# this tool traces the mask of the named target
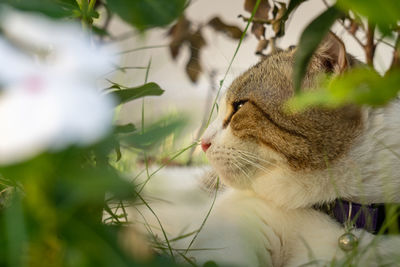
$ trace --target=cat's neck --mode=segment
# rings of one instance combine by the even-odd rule
[[[294,171],[288,168],[277,168],[265,177],[256,180],[253,184],[254,191],[263,197],[281,206],[291,208],[306,207],[332,201],[339,197],[359,203],[366,203],[400,202],[400,195],[396,192],[400,192],[400,173],[398,169],[400,161],[400,102],[395,102],[384,108],[373,110],[364,110],[364,133],[358,137],[348,154],[337,161],[327,169],[315,171]]]

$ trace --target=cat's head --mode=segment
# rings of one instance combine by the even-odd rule
[[[283,168],[296,172],[319,170],[325,169],[336,160],[346,154],[349,148],[362,129],[361,111],[356,107],[351,105],[336,109],[310,108],[302,113],[290,114],[284,111],[283,105],[294,93],[292,77],[295,49],[273,53],[235,79],[220,102],[218,116],[207,130],[202,139],[202,146],[210,162],[224,183],[235,187],[246,188],[256,179],[268,179],[268,175],[275,170]],[[353,59],[347,55],[343,43],[336,37],[330,34],[326,39],[312,58],[303,83],[303,88],[311,88],[316,86],[316,80],[319,74],[329,72],[338,74],[353,64]]]

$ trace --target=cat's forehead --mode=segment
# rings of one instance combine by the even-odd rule
[[[272,97],[277,98],[276,94],[280,94],[284,93],[285,97],[291,90],[291,81],[293,61],[293,53],[290,51],[280,51],[282,52],[275,53],[265,58],[235,79],[227,91],[226,96],[227,101],[230,102],[258,97]]]

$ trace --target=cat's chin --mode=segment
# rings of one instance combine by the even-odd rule
[[[227,186],[232,188],[244,190],[249,189],[251,188],[252,182],[250,178],[245,176],[240,175],[231,173],[221,172],[217,171],[217,173],[221,180],[221,183]]]

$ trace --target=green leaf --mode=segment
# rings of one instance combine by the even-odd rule
[[[92,28],[93,33],[97,34],[96,35],[104,37],[105,36],[109,36],[107,37],[111,36],[110,33],[105,30],[104,29],[93,25]]]
[[[114,132],[114,133],[118,134],[122,134],[131,133],[135,131],[136,131],[137,128],[136,128],[134,124],[130,123],[129,124],[121,125],[116,125]]]
[[[299,6],[301,4],[306,1],[308,0],[291,0],[289,3],[288,7],[286,11],[282,17],[281,19],[282,21],[286,21],[293,10]]]
[[[203,266],[204,267],[218,267],[218,265],[213,261],[208,261],[204,263]]]
[[[300,39],[297,51],[296,51],[294,68],[293,73],[293,80],[295,91],[299,92],[302,82],[302,80],[307,70],[308,65],[311,58],[320,43],[329,31],[330,28],[337,18],[338,18],[343,14],[334,6],[329,8],[319,16],[311,22],[303,32]]]
[[[75,16],[76,12],[80,13],[79,7],[75,1],[69,0],[0,0],[0,4],[5,4],[13,7],[20,10],[25,11],[37,12],[53,18],[58,18],[71,17]]]
[[[108,0],[107,3],[110,9],[121,17],[125,21],[138,29],[142,31],[154,27],[165,26],[169,24],[182,14],[187,0]]]
[[[112,94],[116,97],[118,104],[122,104],[133,100],[139,98],[146,96],[158,96],[162,94],[163,94],[164,90],[163,90],[155,83],[151,82],[142,86],[114,91],[110,93]]]
[[[366,104],[375,107],[384,105],[397,96],[400,89],[400,69],[390,71],[386,75],[382,77],[374,70],[370,68],[353,69],[343,75],[325,80],[320,89],[302,92],[293,98],[289,100],[287,104],[290,111],[299,112],[311,106],[321,106],[333,108],[350,103],[362,105]]]
[[[135,148],[140,149],[150,149],[168,136],[184,126],[185,120],[181,118],[175,118],[168,120],[163,120],[159,121],[148,127],[146,129],[143,133],[136,132],[132,134],[122,137],[121,141]]]
[[[378,0],[380,1],[372,0],[337,0],[337,6],[345,11],[349,9],[359,14],[368,18],[370,22],[377,24],[381,31],[387,34],[389,33],[391,28],[395,27],[400,19],[400,1],[396,0]]]

